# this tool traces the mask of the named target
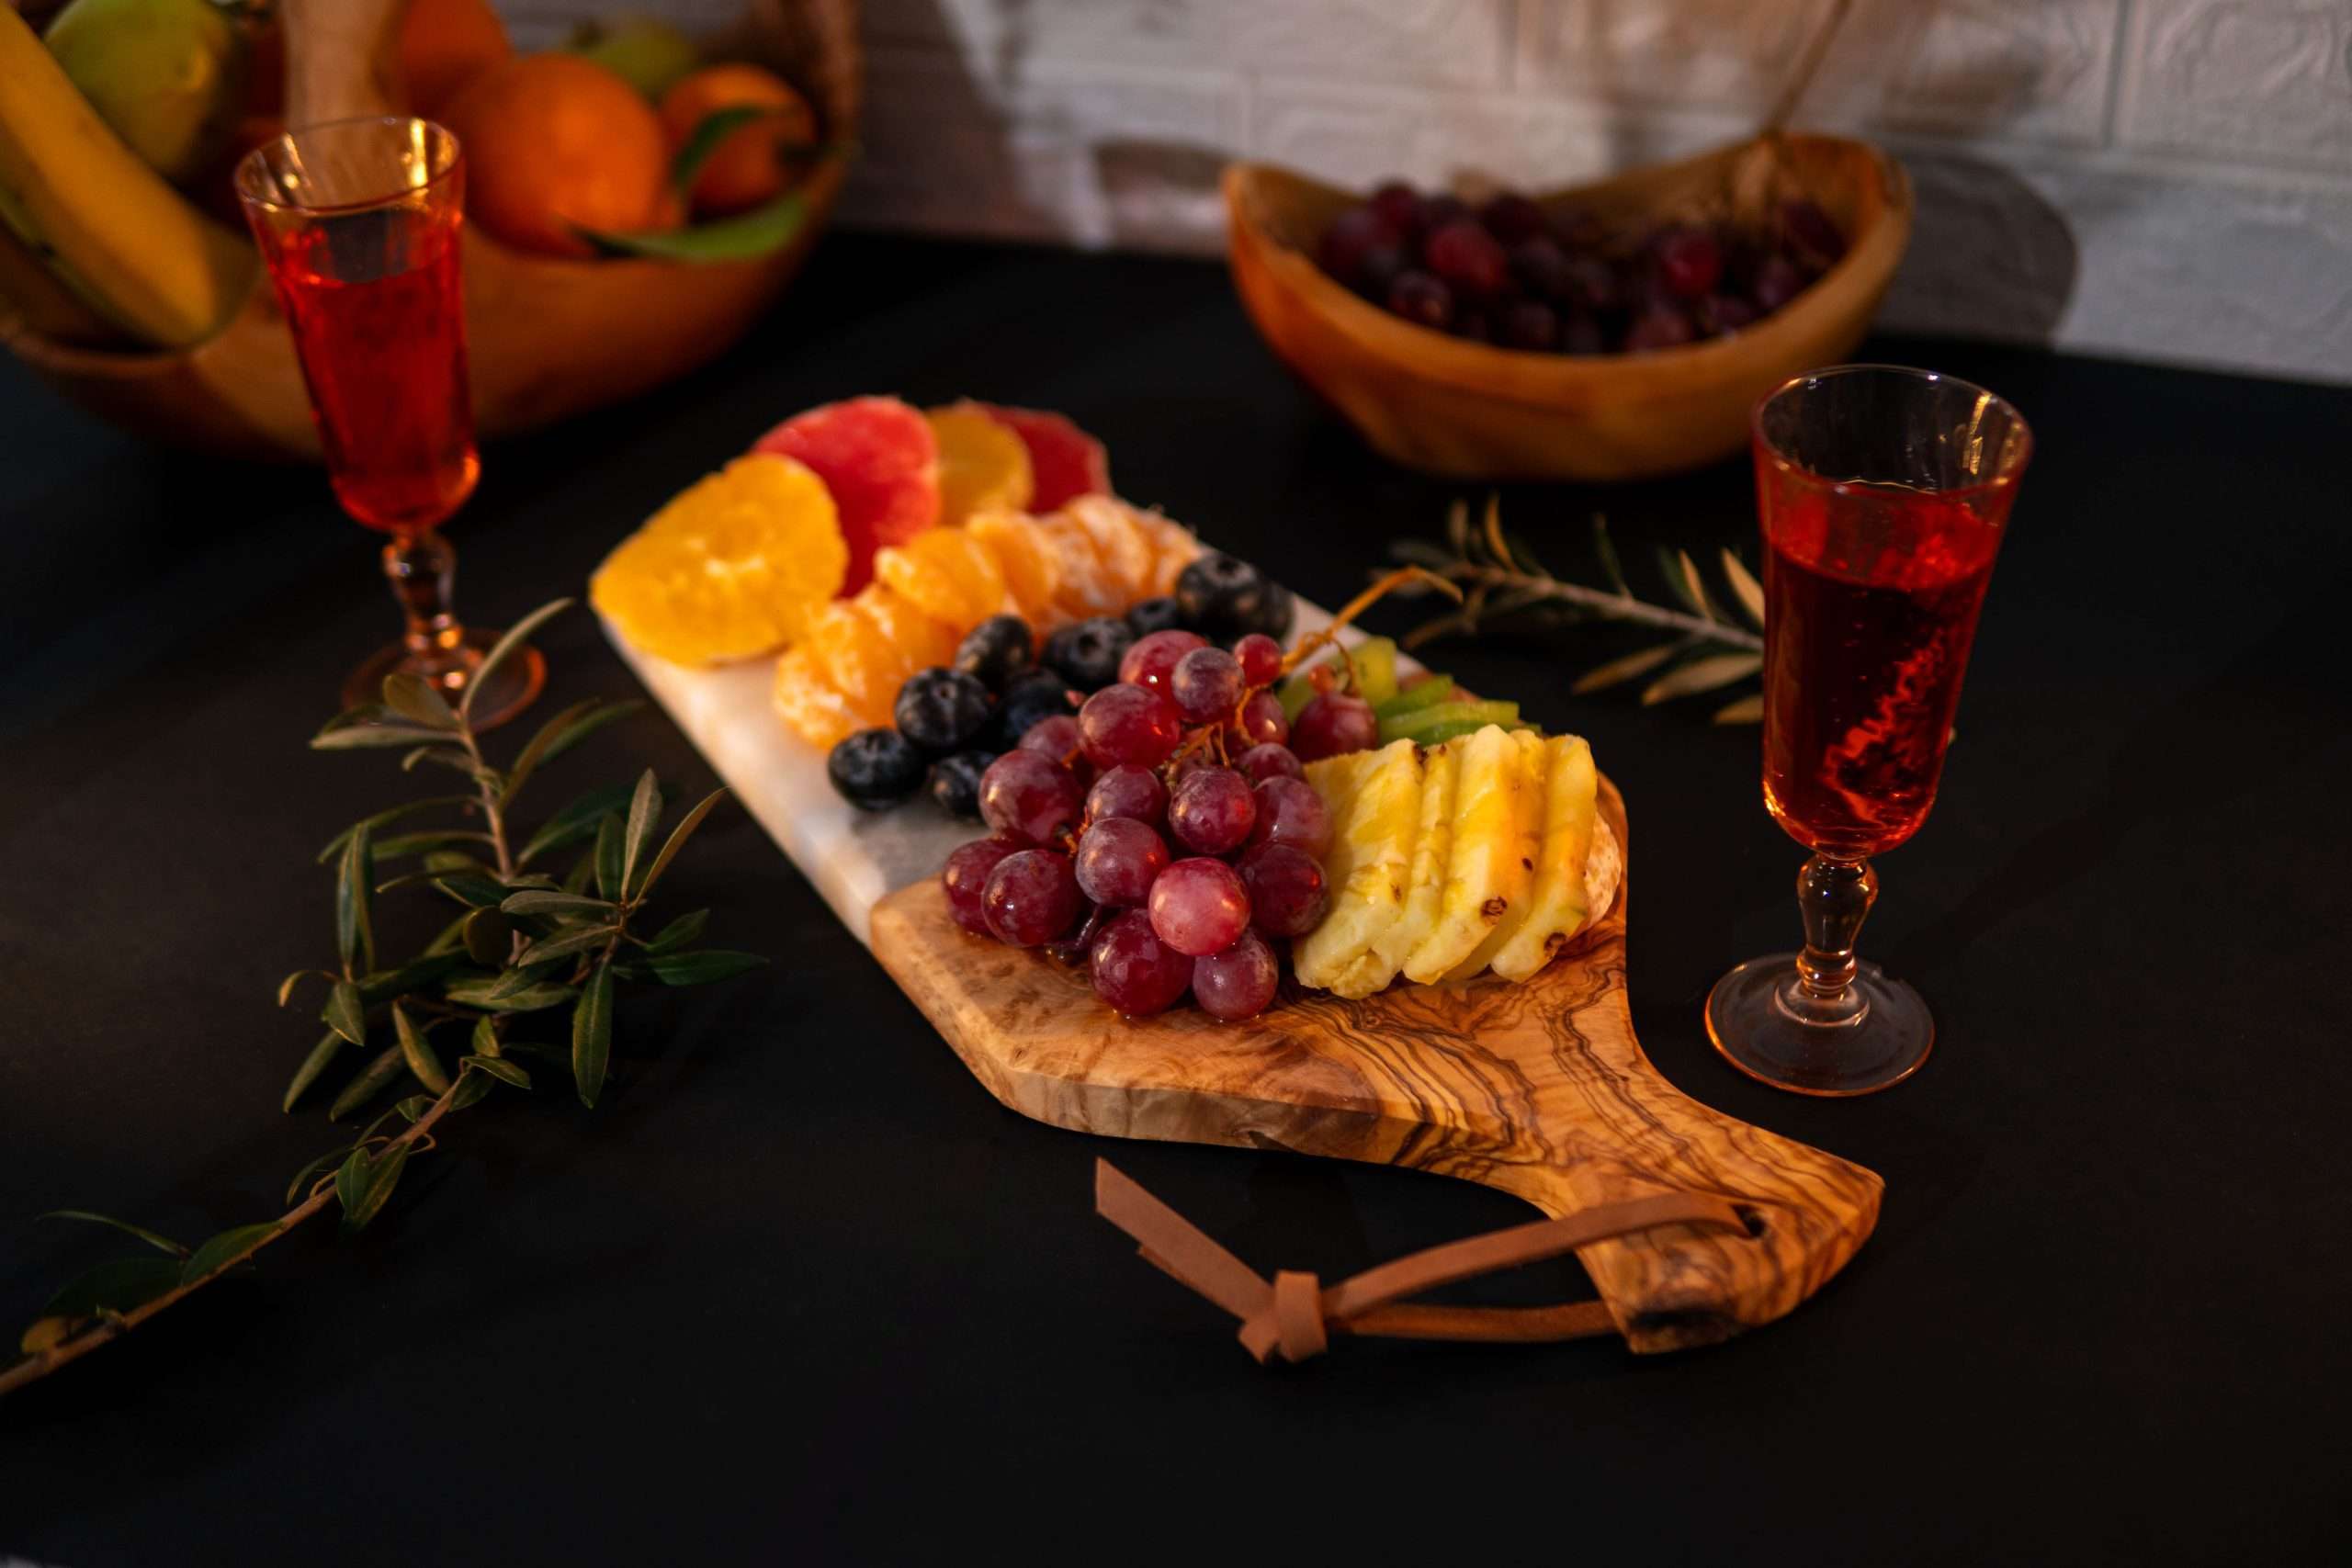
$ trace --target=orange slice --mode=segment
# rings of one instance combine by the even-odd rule
[[[808,744],[827,750],[865,724],[826,678],[809,647],[804,644],[789,649],[777,662],[772,701],[781,720]]]
[[[810,617],[806,645],[829,684],[839,693],[862,725],[888,725],[903,663],[899,653],[886,641],[875,622],[842,600],[822,604]]]
[[[961,530],[933,530],[899,547],[876,552],[875,566],[877,579],[914,604],[922,612],[952,626],[968,627],[1005,608],[1008,602],[1003,573],[992,551]]]
[[[1136,522],[1134,510],[1108,496],[1088,495],[1073,499],[1061,512],[1083,529],[1125,603],[1150,596],[1156,553],[1154,542]]]
[[[792,458],[765,454],[742,457],[682,491],[610,554],[591,581],[591,601],[632,646],[680,664],[703,665],[765,654],[800,636],[813,610],[840,590],[848,558],[832,500],[817,474]]]
[[[1037,630],[1046,630],[1065,617],[1055,607],[1055,592],[1059,579],[1058,552],[1042,534],[1034,520],[1018,512],[986,512],[974,516],[965,526],[966,536],[978,540],[996,559],[1016,609]]]
[[[962,527],[976,512],[1000,509],[1024,510],[1034,494],[1034,478],[1029,450],[1019,434],[976,403],[966,401],[925,412],[936,444],[939,465],[940,526]]]

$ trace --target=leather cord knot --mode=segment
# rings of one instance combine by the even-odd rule
[[[1617,1201],[1413,1253],[1327,1288],[1311,1272],[1281,1270],[1269,1281],[1105,1160],[1097,1160],[1097,1213],[1137,1241],[1142,1258],[1240,1319],[1239,1340],[1261,1364],[1275,1357],[1295,1363],[1324,1352],[1333,1334],[1481,1341],[1550,1342],[1609,1332],[1617,1327],[1606,1305],[1595,1300],[1532,1309],[1413,1304],[1402,1299],[1472,1277],[1562,1255],[1595,1242],[1663,1225],[1690,1224],[1747,1231],[1729,1201],[1704,1194],[1670,1192]]]

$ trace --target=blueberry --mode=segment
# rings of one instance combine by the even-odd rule
[[[1157,631],[1180,628],[1181,620],[1176,601],[1170,596],[1159,596],[1139,601],[1130,607],[1125,617],[1128,626],[1137,640]]]
[[[1224,553],[1207,551],[1186,566],[1180,576],[1175,594],[1182,625],[1217,645],[1227,645],[1258,627],[1265,610],[1269,582],[1256,567]]]
[[[853,804],[866,810],[885,810],[911,795],[923,784],[925,761],[914,744],[890,728],[872,728],[854,733],[837,744],[828,757],[828,776],[837,791]]]
[[[978,675],[934,666],[916,672],[902,683],[894,704],[893,717],[900,735],[934,756],[964,749],[989,722],[992,709],[989,694]]]
[[[1251,629],[1273,638],[1278,643],[1286,643],[1295,620],[1295,601],[1292,592],[1281,583],[1269,581],[1258,622]]]
[[[1035,663],[1035,645],[1031,628],[1020,616],[1007,614],[989,617],[973,629],[958,646],[952,668],[977,676],[989,691],[1001,693],[1010,680]]]
[[[933,766],[928,787],[933,799],[950,816],[977,822],[981,817],[978,799],[980,777],[997,755],[988,750],[966,750],[945,758]]]
[[[1025,731],[1039,720],[1057,714],[1074,715],[1080,706],[1079,700],[1059,677],[1046,671],[1034,671],[1016,677],[1007,687],[988,744],[1000,751],[1013,750]]]
[[[1098,616],[1059,628],[1047,641],[1044,657],[1046,666],[1080,692],[1091,693],[1117,682],[1119,665],[1136,637],[1125,621],[1111,616]]]

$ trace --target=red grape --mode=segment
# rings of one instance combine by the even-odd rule
[[[1422,258],[1429,270],[1457,291],[1483,298],[1501,289],[1508,278],[1508,257],[1497,239],[1474,220],[1464,220],[1451,223],[1431,232],[1423,243]]]
[[[1112,818],[1131,818],[1156,829],[1164,819],[1168,790],[1150,769],[1132,764],[1121,764],[1106,771],[1095,780],[1086,800],[1086,819],[1091,822]]]
[[[1239,773],[1228,768],[1211,766],[1193,771],[1179,781],[1170,793],[1168,813],[1170,834],[1179,844],[1204,854],[1221,854],[1238,848],[1248,840],[1256,819],[1257,803],[1250,785]]]
[[[1017,750],[1000,756],[980,776],[979,801],[983,819],[997,831],[1032,845],[1053,844],[1080,822],[1083,807],[1082,789],[1072,774],[1038,751]]]
[[[1188,652],[1207,646],[1205,639],[1194,633],[1180,629],[1168,629],[1150,633],[1133,643],[1123,657],[1118,672],[1121,682],[1163,690],[1176,663]]]
[[[1369,704],[1340,692],[1320,694],[1306,704],[1292,728],[1290,748],[1302,761],[1312,761],[1326,757],[1369,749],[1378,743],[1378,724]]]
[[[1243,705],[1237,721],[1228,730],[1239,747],[1250,748],[1263,744],[1283,744],[1288,740],[1290,727],[1279,699],[1270,691],[1260,691],[1252,694]]]
[[[1376,303],[1384,301],[1396,279],[1411,262],[1407,249],[1403,243],[1384,243],[1368,247],[1358,263],[1356,289],[1362,296]]]
[[[1244,931],[1231,946],[1213,955],[1198,957],[1193,961],[1191,979],[1195,999],[1204,1010],[1222,1021],[1236,1021],[1258,1015],[1273,999],[1279,982],[1279,964],[1270,947],[1253,931]]]
[[[985,918],[983,901],[987,879],[999,863],[1014,852],[1020,846],[1004,839],[989,838],[968,841],[949,854],[940,875],[952,918],[959,927],[976,935],[989,935]]]
[[[1276,777],[1304,779],[1303,766],[1287,746],[1277,743],[1264,743],[1251,747],[1236,761],[1236,768],[1254,784]]]
[[[1627,352],[1641,352],[1687,344],[1694,338],[1695,333],[1688,318],[1681,312],[1662,302],[1645,310],[1634,321],[1625,335],[1624,347]]]
[[[1283,655],[1280,644],[1272,637],[1261,633],[1250,633],[1233,644],[1233,654],[1240,665],[1246,683],[1251,688],[1262,687],[1272,683],[1281,673]]]
[[[1785,306],[1804,289],[1807,280],[1799,265],[1785,254],[1775,253],[1766,256],[1758,265],[1751,288],[1753,297],[1761,312],[1769,313]]]
[[[1392,230],[1401,234],[1410,234],[1417,227],[1420,219],[1421,198],[1408,183],[1392,180],[1382,185],[1373,192],[1368,204]]]
[[[1736,295],[1714,295],[1702,302],[1701,310],[1703,317],[1715,331],[1723,333],[1736,332],[1752,324],[1758,318],[1758,311],[1748,301]]]
[[[1212,723],[1229,716],[1240,700],[1245,688],[1242,669],[1235,656],[1219,649],[1204,647],[1188,652],[1178,661],[1170,678],[1169,691],[1180,713],[1195,724]]]
[[[1542,209],[1525,196],[1506,192],[1491,197],[1480,210],[1480,219],[1487,231],[1506,245],[1517,243],[1543,233],[1548,224]]]
[[[1575,274],[1558,243],[1548,235],[1539,234],[1514,244],[1509,254],[1512,271],[1525,288],[1539,295],[1561,299],[1569,298],[1575,286]]]
[[[1135,908],[1144,904],[1158,875],[1170,864],[1170,850],[1151,827],[1131,818],[1112,816],[1091,825],[1080,838],[1075,858],[1075,878],[1081,892],[1099,904]]]
[[[1457,197],[1444,193],[1438,193],[1420,198],[1416,222],[1418,231],[1425,237],[1455,222],[1471,220],[1472,213],[1467,204]]]
[[[1272,937],[1302,937],[1320,923],[1328,904],[1326,879],[1318,863],[1305,852],[1289,844],[1269,843],[1248,852],[1238,866],[1251,905],[1253,924],[1260,931]]]
[[[1548,351],[1555,345],[1558,334],[1558,318],[1551,306],[1536,300],[1518,300],[1509,305],[1502,312],[1499,335],[1503,345],[1524,351],[1538,352]]]
[[[1090,976],[1097,996],[1115,1010],[1129,1017],[1148,1016],[1165,1010],[1182,997],[1192,977],[1193,960],[1164,944],[1157,936],[1150,919],[1141,910],[1130,910],[1111,919],[1097,936],[1090,953]]]
[[[1120,683],[1108,686],[1088,697],[1078,719],[1088,758],[1102,768],[1128,762],[1150,766],[1163,762],[1175,750],[1182,738],[1182,721],[1173,704],[1159,691],[1144,685]]]
[[[1239,875],[1223,862],[1203,856],[1177,861],[1160,874],[1151,889],[1148,905],[1153,932],[1167,945],[1193,958],[1216,953],[1230,945],[1250,924],[1250,902]]]
[[[1724,265],[1723,249],[1712,231],[1696,226],[1684,226],[1668,230],[1655,243],[1654,253],[1659,279],[1669,293],[1682,299],[1696,299],[1711,292],[1721,278]]]
[[[1248,840],[1252,845],[1266,843],[1287,844],[1318,859],[1329,844],[1331,830],[1328,810],[1314,787],[1298,779],[1276,776],[1255,785],[1256,818]]]
[[[1038,720],[1023,733],[1017,743],[1017,749],[1037,752],[1061,765],[1083,754],[1080,735],[1075,717],[1065,714],[1057,714]]]
[[[1426,272],[1409,269],[1396,276],[1386,297],[1387,310],[1418,325],[1442,331],[1447,328],[1453,318],[1453,306],[1452,294],[1444,283]]]
[[[1069,856],[1051,851],[1029,848],[1006,856],[989,874],[983,897],[985,919],[991,933],[1009,945],[1037,946],[1068,931],[1078,919],[1083,907]]]
[[[1342,211],[1325,231],[1317,249],[1318,263],[1329,275],[1352,286],[1358,280],[1363,256],[1374,245],[1395,242],[1397,231],[1369,205]]]

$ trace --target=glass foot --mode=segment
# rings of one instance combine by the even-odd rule
[[[468,628],[454,647],[420,653],[402,641],[380,649],[350,674],[342,691],[345,708],[380,703],[385,676],[404,669],[431,680],[453,705],[460,699],[471,672],[503,633],[496,629]],[[546,661],[536,648],[525,647],[509,655],[492,673],[491,686],[476,698],[469,719],[476,732],[487,730],[514,717],[537,696],[545,683]]]
[[[1826,1011],[1834,1021],[1820,1021],[1825,1011],[1800,987],[1795,953],[1754,959],[1731,970],[1713,987],[1704,1009],[1707,1030],[1717,1051],[1738,1070],[1772,1087],[1817,1097],[1850,1097],[1884,1089],[1913,1075],[1928,1057],[1935,1041],[1932,1019],[1920,994],[1906,983],[1888,978],[1875,964],[1860,963],[1851,986],[1852,1002]]]

